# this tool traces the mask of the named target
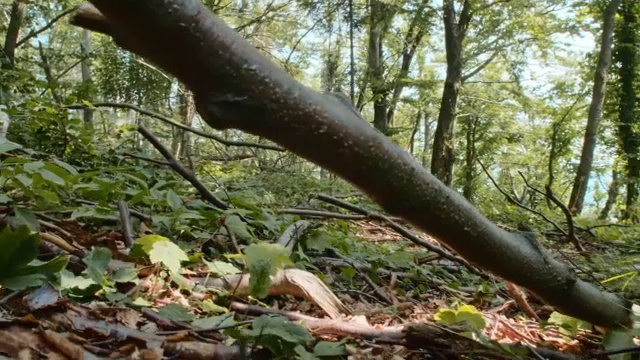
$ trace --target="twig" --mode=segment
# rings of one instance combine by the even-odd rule
[[[200,130],[195,129],[175,121],[166,116],[153,112],[131,104],[110,102],[99,102],[90,104],[94,107],[105,107],[127,109],[133,110],[140,113],[157,119],[161,121],[184,130],[201,136],[207,138],[215,140],[227,146],[251,147],[284,152],[286,149],[275,145],[247,142],[227,140],[217,135],[208,133]],[[85,109],[91,107],[84,104],[70,104],[72,105],[63,106],[68,109]]]
[[[124,241],[126,248],[131,248],[135,242],[133,228],[131,222],[131,214],[127,202],[123,200],[118,201],[118,206],[124,239]]]
[[[480,159],[476,159],[482,168],[485,173],[496,188],[499,192],[503,194],[509,202],[523,209],[533,213],[539,216],[549,223],[560,232],[565,236],[568,236],[567,232],[552,220],[545,215],[539,211],[529,207],[521,203],[515,199],[501,188],[493,178],[489,172]]]
[[[196,178],[194,174],[178,161],[168,149],[162,145],[158,139],[144,127],[138,125],[138,132],[144,136],[165,158],[169,162],[169,166],[177,172],[197,189],[201,196],[207,201],[220,209],[225,210],[229,208],[229,205],[217,197],[201,182]]]
[[[564,214],[567,222],[568,230],[568,238],[574,245],[579,252],[584,253],[584,249],[579,239],[576,234],[572,215],[568,207],[556,197],[549,185],[546,185],[545,188],[546,192],[546,196],[560,208]]]
[[[27,34],[24,38],[20,39],[16,44],[16,48],[22,45],[29,40],[37,36],[50,28],[58,21],[65,16],[75,11],[79,6],[75,6],[68,9],[59,14],[52,19],[46,24],[38,30],[33,30]]]
[[[122,152],[122,155],[141,160],[159,165],[166,166],[170,166],[169,162],[154,159],[135,154],[128,152]]]

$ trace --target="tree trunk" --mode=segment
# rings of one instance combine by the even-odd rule
[[[387,112],[388,102],[387,98],[388,94],[386,83],[384,76],[383,51],[384,24],[386,16],[385,11],[386,7],[382,1],[378,0],[371,0],[370,5],[370,17],[368,59],[369,82],[374,102],[374,127],[384,134],[388,134],[388,126],[386,112]]]
[[[606,201],[604,206],[599,215],[598,220],[606,220],[608,217],[611,210],[615,204],[617,200],[619,193],[619,169],[618,171],[619,163],[619,159],[617,156],[613,163],[612,170],[612,179],[609,188]]]
[[[471,114],[465,122],[465,134],[466,140],[465,159],[463,195],[466,199],[472,203],[475,195],[475,190],[474,181],[476,176],[475,172],[476,150],[475,146],[476,138],[476,130],[478,121],[478,117]]]
[[[82,34],[81,49],[82,62],[81,63],[82,87],[82,91],[81,95],[84,101],[94,101],[93,92],[93,81],[91,67],[91,55],[90,32],[87,30],[83,30]],[[94,110],[88,108],[83,110],[83,119],[85,124],[92,125],[93,123],[93,118]]]
[[[10,17],[5,38],[3,52],[0,56],[2,75],[0,90],[0,104],[6,104],[11,96],[10,89],[7,77],[7,72],[15,67],[15,53],[17,45],[19,33],[26,14],[27,5],[25,0],[15,0],[12,4]]]
[[[406,79],[417,48],[426,34],[426,26],[424,16],[424,10],[427,5],[427,1],[423,1],[416,10],[412,20],[405,36],[402,56],[402,60],[399,72],[394,84],[390,103],[386,118],[387,124],[392,124],[395,112],[401,95],[404,88]]]
[[[594,76],[592,98],[589,110],[582,151],[579,165],[577,170],[572,189],[569,202],[569,208],[574,215],[581,213],[589,181],[601,118],[602,114],[606,91],[606,86],[608,78],[608,71],[611,63],[612,51],[613,34],[615,23],[615,16],[622,0],[611,0],[604,14],[603,18],[602,35],[599,56]]]
[[[424,140],[422,157],[421,162],[423,168],[427,168],[429,164],[428,163],[428,155],[430,147],[431,141],[431,123],[429,120],[429,114],[425,112],[424,119]]]
[[[454,129],[458,97],[463,78],[462,73],[462,45],[471,16],[470,2],[466,0],[463,5],[460,17],[456,23],[454,5],[453,0],[444,0],[443,5],[447,67],[447,71],[434,140],[431,167],[431,172],[447,186],[452,185],[453,175],[453,166],[455,161],[454,140]]]
[[[180,102],[180,113],[182,124],[191,127],[196,110],[193,94],[190,90],[184,88],[179,92]],[[175,157],[179,159],[183,159],[187,156],[190,142],[190,132],[174,127],[173,130],[172,151]]]
[[[634,127],[637,123],[636,118],[636,112],[637,96],[635,87],[637,74],[638,36],[638,19],[636,1],[626,0],[622,3],[621,24],[618,36],[618,47],[616,55],[619,65],[618,69],[620,82],[619,116],[618,133],[622,149],[626,162],[626,208],[623,214],[623,219],[635,219],[632,208],[638,198],[638,182],[640,174],[640,162],[638,158],[639,139]]]

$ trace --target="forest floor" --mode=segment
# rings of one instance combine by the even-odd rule
[[[567,329],[547,321],[553,310],[518,287],[489,276],[489,286],[474,275],[461,273],[457,265],[436,256],[418,256],[425,250],[415,245],[402,245],[402,252],[418,254],[413,266],[423,269],[415,272],[405,270],[393,271],[376,268],[377,259],[370,257],[370,272],[359,269],[352,273],[331,262],[312,262],[349,314],[330,315],[317,301],[317,293],[294,281],[278,291],[274,280],[268,297],[260,300],[229,290],[228,284],[213,288],[198,285],[203,277],[212,276],[211,267],[225,267],[222,262],[180,267],[179,276],[162,270],[173,254],[171,248],[155,255],[160,261],[134,259],[125,250],[125,235],[117,231],[93,232],[75,219],[45,224],[40,235],[49,244],[61,239],[72,239],[76,247],[94,251],[73,251],[67,269],[60,272],[60,286],[44,283],[34,290],[11,291],[0,288],[0,352],[19,359],[82,359],[87,358],[130,359],[212,359],[274,358],[273,354],[301,358],[399,359],[403,358],[448,359],[558,359],[599,358],[599,335],[588,328]],[[380,222],[371,220],[350,220],[349,225],[358,238],[377,247],[395,249],[405,242],[403,237]],[[416,234],[436,246],[438,242],[422,234]],[[143,223],[137,232],[149,234]],[[86,292],[64,292],[72,287]],[[96,249],[111,250],[112,257]],[[455,327],[461,321],[472,327]],[[246,286],[237,280],[234,289]]]

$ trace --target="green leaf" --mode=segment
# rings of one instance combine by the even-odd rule
[[[240,239],[249,241],[254,239],[253,235],[250,232],[246,224],[242,221],[240,217],[236,215],[229,215],[225,221],[225,225]]]
[[[31,210],[24,208],[18,207],[14,208],[15,217],[17,225],[22,226],[22,225],[27,226],[27,228],[33,232],[39,232],[39,224],[36,216]]]
[[[202,311],[207,312],[205,313],[214,314],[227,313],[230,311],[225,307],[215,304],[212,300],[208,299],[202,302],[200,307]]]
[[[203,259],[203,261],[208,267],[210,273],[222,276],[226,275],[235,274],[241,273],[241,270],[230,264],[226,262],[218,261],[209,262],[209,261]]]
[[[13,202],[13,199],[5,194],[0,194],[0,204],[8,204]]]
[[[218,327],[223,326],[232,325],[236,323],[232,316],[227,313],[227,314],[192,320],[191,325],[204,329],[209,329]]]
[[[288,256],[286,249],[280,245],[267,243],[251,244],[245,251],[245,258],[250,274],[249,288],[251,295],[257,298],[265,298],[268,294],[268,290],[271,284],[270,276],[274,275],[280,269],[287,265],[291,265],[292,263]]]
[[[169,270],[177,274],[181,268],[181,261],[188,261],[188,257],[186,253],[175,244],[169,241],[158,241],[153,244],[153,247],[149,253],[150,261],[155,264],[160,263],[164,264]]]
[[[44,273],[48,275],[52,275],[60,273],[61,271],[65,269],[69,261],[69,257],[65,255],[60,255],[50,260],[45,262],[38,261],[40,260],[35,260],[30,263],[30,268],[37,272]]]
[[[11,290],[17,291],[21,291],[27,289],[31,287],[35,287],[43,285],[46,281],[46,277],[42,274],[30,274],[26,275],[22,275],[13,277],[0,278],[0,285],[1,285]]]
[[[93,280],[84,276],[76,276],[68,270],[65,270],[60,273],[60,286],[62,290],[70,290],[75,289],[84,290],[97,283]]]
[[[103,285],[109,284],[105,275],[107,268],[107,266],[112,257],[111,251],[106,248],[100,247],[98,248],[94,248],[82,261],[87,265],[87,269],[85,271],[90,278],[98,284]]]
[[[12,151],[17,149],[21,149],[23,146],[19,144],[8,141],[4,141],[6,142],[0,143],[0,153],[4,153]]]
[[[61,168],[62,168],[72,175],[75,176],[79,174],[77,170],[72,166],[64,162],[57,159],[54,159],[53,162]]]
[[[37,256],[40,243],[39,237],[30,233],[27,227],[22,226],[14,232],[10,227],[5,227],[0,234],[0,278],[6,278],[18,274]]]
[[[142,307],[150,307],[154,304],[141,297],[137,297],[132,303],[134,305]]]
[[[34,173],[40,170],[45,164],[43,161],[32,161],[34,162],[25,163],[23,166],[24,171],[31,173]]]
[[[445,308],[440,308],[436,314],[434,314],[434,319],[435,319],[437,323],[447,325],[453,325],[457,323],[457,318],[456,313],[454,310]]]
[[[169,242],[170,240],[168,238],[158,235],[152,234],[150,235],[146,235],[139,238],[135,242],[132,247],[131,254],[134,258],[140,258],[146,255],[148,256],[153,247],[156,242],[165,241]]]
[[[290,322],[286,318],[279,316],[273,316],[263,315],[254,320],[252,325],[252,329],[247,333],[254,337],[268,335],[273,335],[289,343],[305,345],[313,341],[313,337],[300,325]]]
[[[325,356],[330,357],[334,357],[347,355],[345,347],[346,339],[339,342],[335,342],[321,341],[316,344],[313,350],[314,355],[321,357]]]
[[[168,304],[158,309],[158,313],[163,317],[176,321],[191,322],[195,317],[184,307],[180,305],[171,303],[173,304]]]
[[[634,337],[630,331],[610,330],[605,334],[602,341],[604,348],[607,350],[615,350],[619,349],[628,348],[634,346]],[[631,359],[630,353],[625,354],[610,355],[609,358],[613,360],[626,360]]]
[[[66,184],[65,180],[51,171],[43,168],[38,171],[39,174],[46,180],[53,183],[61,186]]]
[[[167,202],[171,208],[174,212],[179,210],[183,208],[183,205],[182,200],[173,190],[169,189],[167,192]]]
[[[298,346],[295,346],[294,350],[298,356],[298,359],[305,360],[318,360],[318,357],[317,357],[312,353],[308,351],[301,345],[296,345]]]

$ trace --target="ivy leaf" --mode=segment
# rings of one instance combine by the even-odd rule
[[[157,263],[161,263],[167,267],[171,271],[175,273],[179,273],[181,266],[181,261],[188,261],[188,256],[182,249],[172,242],[168,241],[159,241],[154,243],[149,255],[150,261],[155,264]]]

